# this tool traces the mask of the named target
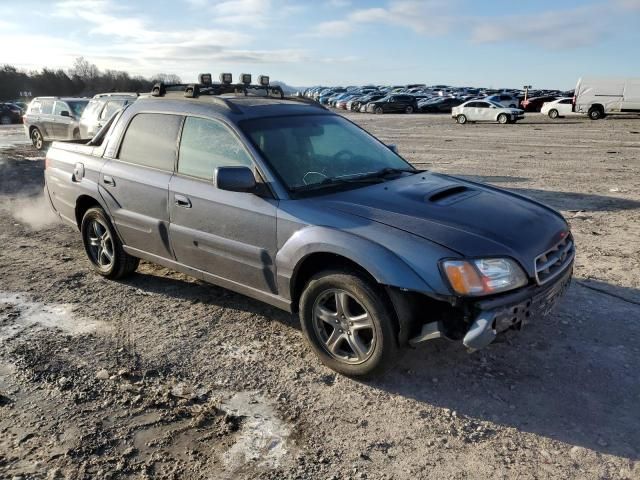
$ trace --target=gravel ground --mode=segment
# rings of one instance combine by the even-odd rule
[[[303,339],[297,319],[268,306],[147,262],[127,281],[106,281],[89,271],[78,232],[57,222],[41,197],[43,158],[26,145],[7,145],[19,127],[3,127],[0,136],[0,200],[0,478],[379,479],[640,478],[640,118],[609,118],[596,122],[572,118],[554,122],[535,114],[516,125],[455,125],[446,115],[376,116],[360,114],[351,118],[389,143],[396,143],[404,156],[420,167],[481,180],[531,196],[560,209],[571,223],[578,249],[574,283],[554,313],[480,352],[469,354],[459,345],[438,340],[408,353],[394,370],[373,381],[359,382],[335,374],[319,363]]]

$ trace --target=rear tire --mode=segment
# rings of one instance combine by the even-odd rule
[[[383,108],[381,107],[377,107],[374,109],[374,113],[378,114],[382,114],[383,112]]]
[[[33,145],[36,150],[41,151],[44,149],[45,145],[44,139],[40,131],[37,127],[32,130],[30,135],[31,139]]]
[[[553,119],[557,119],[559,117],[559,113],[558,110],[554,109],[553,109],[548,112],[548,114],[549,118]]]
[[[407,106],[405,109],[405,113],[408,114],[412,114],[414,112],[414,108],[411,106]]]
[[[0,124],[4,125],[8,125],[12,123],[11,117],[5,115],[1,117],[0,118]]]
[[[463,114],[461,114],[456,117],[456,121],[457,123],[462,125],[467,123],[467,117]]]
[[[361,377],[379,374],[394,364],[399,358],[399,352],[395,314],[381,287],[357,271],[326,270],[315,274],[307,284],[300,300],[299,310],[302,329],[312,348],[323,364],[335,371],[348,376]]]
[[[498,115],[497,119],[498,123],[503,124],[503,125],[509,123],[509,118],[506,114],[502,113],[503,114]]]
[[[86,253],[93,270],[105,277],[111,279],[120,279],[132,274],[137,268],[139,264],[139,259],[126,253],[118,236],[110,221],[102,208],[96,207],[90,209],[84,214],[81,224],[81,234]]]
[[[604,112],[602,108],[603,107],[598,107],[594,106],[589,109],[588,114],[589,118],[592,120],[597,120],[603,118],[604,118]]]

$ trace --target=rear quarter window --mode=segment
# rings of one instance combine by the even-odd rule
[[[127,128],[120,149],[118,159],[130,163],[154,168],[167,171],[173,170],[176,157],[177,141],[179,129],[182,121],[182,116],[169,114],[141,113],[133,118]]]

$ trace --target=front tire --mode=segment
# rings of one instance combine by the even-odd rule
[[[352,271],[328,270],[316,274],[309,281],[301,297],[299,307],[302,329],[313,350],[322,362],[331,369],[344,375],[357,377],[370,376],[380,373],[394,364],[399,356],[395,315],[380,287],[360,273]]]
[[[408,114],[412,114],[414,112],[414,108],[411,106],[407,106],[405,109],[405,113]]]
[[[497,118],[497,119],[500,124],[506,124],[509,122],[509,118],[506,114],[502,113]]]
[[[382,114],[383,112],[383,108],[381,107],[376,107],[374,110],[375,113],[378,114]]]
[[[548,114],[549,118],[553,119],[557,119],[559,117],[559,113],[558,110],[554,109],[553,109],[548,112]]]
[[[118,279],[126,277],[135,271],[139,264],[139,259],[128,254],[123,250],[121,242],[110,221],[102,208],[96,207],[88,210],[83,217],[81,225],[82,238],[86,253],[93,270],[105,277],[111,279]]]
[[[11,117],[5,115],[1,117],[0,118],[0,124],[4,125],[8,125],[12,123]]]
[[[462,125],[467,123],[467,118],[465,115],[461,114],[456,117],[456,119],[457,123]]]

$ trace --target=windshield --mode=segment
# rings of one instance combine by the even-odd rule
[[[67,101],[67,103],[71,109],[75,118],[80,118],[83,112],[89,101],[87,100],[83,100],[85,101],[79,100],[81,101]]]
[[[307,115],[247,120],[240,123],[240,127],[251,140],[289,190],[299,190],[310,186],[329,185],[387,169],[414,170],[410,165],[386,146],[358,127],[340,116],[328,115]]]

